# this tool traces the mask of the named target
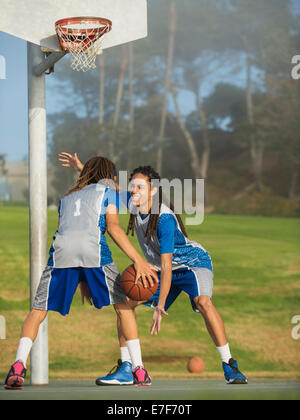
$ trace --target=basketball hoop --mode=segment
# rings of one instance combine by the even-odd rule
[[[59,20],[55,23],[56,32],[58,37],[61,48],[66,52],[69,52],[71,56],[71,69],[79,71],[86,71],[96,68],[96,56],[101,53],[102,47],[102,37],[112,29],[112,22],[109,20],[104,18],[88,17],[76,17],[74,18],[67,18]]]

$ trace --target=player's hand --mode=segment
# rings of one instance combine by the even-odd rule
[[[161,325],[162,317],[164,315],[168,316],[168,314],[161,305],[157,305],[155,308],[153,316],[153,321],[152,326],[150,330],[151,335],[153,335],[154,332],[156,336],[159,333]]]
[[[159,283],[159,280],[157,274],[158,269],[154,266],[146,261],[142,258],[135,262],[134,264],[136,275],[135,283],[137,283],[140,278],[142,282],[142,283],[145,288],[152,287],[155,283]]]
[[[82,281],[78,284],[80,285],[81,297],[81,301],[83,305],[84,303],[84,299],[86,299],[88,303],[92,306],[93,304],[91,295],[89,287],[87,283]]]
[[[77,156],[77,153],[74,154],[74,156],[71,154],[64,152],[63,152],[58,155],[59,157],[58,159],[61,163],[62,161],[62,166],[67,167],[71,167],[76,170],[80,172],[81,172],[84,166]]]

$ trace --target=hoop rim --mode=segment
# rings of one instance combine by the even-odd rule
[[[72,17],[60,19],[59,20],[55,22],[55,29],[59,28],[63,31],[67,31],[70,33],[78,34],[83,32],[88,33],[93,33],[100,28],[78,29],[73,29],[69,27],[68,26],[68,25],[73,24],[80,23],[84,21],[88,21],[92,23],[99,23],[105,26],[107,32],[111,31],[112,27],[112,21],[106,18],[98,17],[88,17],[83,16],[79,17]]]
[[[79,17],[73,17],[61,19],[55,22],[55,28],[60,45],[63,51],[71,53],[74,57],[76,51],[83,54],[87,51],[93,55],[97,53],[97,49],[91,51],[90,48],[98,42],[104,35],[111,31],[113,22],[108,19],[100,17],[86,17],[81,16]],[[86,24],[95,25],[95,27],[72,28],[72,25]]]

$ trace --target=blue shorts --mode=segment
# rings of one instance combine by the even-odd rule
[[[56,311],[62,314],[63,316],[69,313],[74,294],[78,286],[79,282],[83,281],[88,283],[94,306],[98,309],[113,304],[120,303],[126,301],[126,297],[121,288],[120,283],[120,275],[116,265],[113,263],[102,267],[90,268],[81,267],[69,268],[55,268],[47,266],[42,274],[33,305],[33,309],[51,311]]]
[[[194,299],[199,296],[208,296],[212,299],[213,283],[213,273],[211,270],[204,268],[197,268],[189,269],[182,269],[174,270],[172,274],[172,281],[170,291],[166,300],[165,309],[166,310],[172,305],[182,291],[186,292],[189,296],[193,310],[199,313],[194,303]],[[160,288],[159,286],[157,292],[147,302],[143,303],[148,306],[154,307],[158,305]],[[160,280],[161,273],[159,271],[158,276]]]

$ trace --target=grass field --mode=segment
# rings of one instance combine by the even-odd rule
[[[200,242],[211,254],[214,266],[214,303],[224,319],[233,356],[238,359],[240,367],[250,378],[300,379],[300,340],[294,340],[291,335],[292,327],[291,320],[294,315],[300,315],[300,262],[299,257],[300,235],[300,219],[208,215],[201,226],[187,228],[190,238]],[[223,375],[218,354],[206,330],[202,317],[191,310],[188,297],[183,293],[169,311],[169,317],[164,319],[160,336],[152,337],[149,333],[152,318],[151,309],[143,307],[138,308],[137,316],[144,360],[153,378],[213,378],[220,379]],[[77,292],[69,316],[64,318],[55,313],[49,313],[49,371],[51,379],[95,379],[95,374],[105,374],[120,356],[115,326],[115,314],[111,307],[99,311],[86,305],[82,306]],[[6,340],[0,340],[0,381],[4,380],[9,366],[14,359],[21,326],[29,308],[29,250],[28,209],[24,207],[2,207],[0,211],[0,314],[6,318]],[[187,358],[196,355],[202,357],[207,365],[202,375],[191,375],[186,371]],[[128,260],[110,240],[115,261],[121,271],[129,264]],[[57,225],[57,212],[48,211],[49,246]],[[128,218],[122,215],[122,223],[125,228]]]

